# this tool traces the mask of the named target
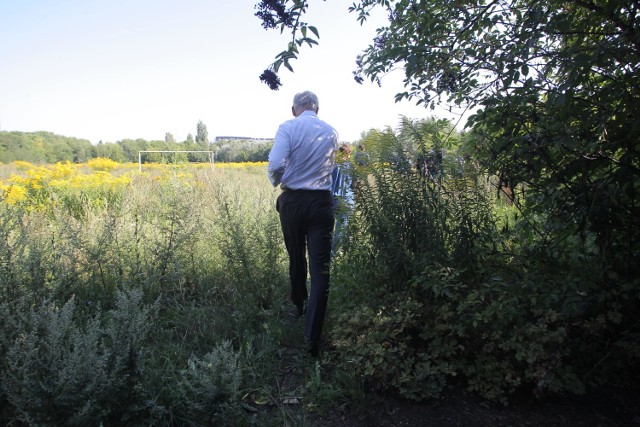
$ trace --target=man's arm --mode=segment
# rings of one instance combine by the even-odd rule
[[[271,182],[274,187],[281,183],[282,176],[284,175],[286,165],[289,155],[290,150],[289,137],[281,125],[276,134],[275,140],[269,155],[268,162],[268,175]]]
[[[281,168],[273,170],[269,169],[268,171],[268,175],[271,182],[274,187],[281,183],[281,180],[284,173],[284,167]]]

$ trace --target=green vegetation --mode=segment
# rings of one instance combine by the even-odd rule
[[[297,334],[283,331],[296,325],[286,323],[286,272],[273,191],[260,169],[245,169],[207,169],[138,175],[129,185],[113,187],[111,195],[72,189],[75,205],[56,203],[66,190],[61,186],[44,207],[26,209],[33,205],[0,203],[1,258],[0,263],[0,309],[3,321],[0,330],[0,424],[35,425],[243,425],[249,421],[241,404],[251,389],[266,395],[276,388],[278,348]]]
[[[267,161],[269,153],[273,144],[273,140],[248,140],[240,139],[228,140],[222,139],[213,143],[211,147],[215,150],[216,156],[216,160],[222,162],[250,162]]]
[[[404,121],[398,130],[371,131],[362,139],[370,164],[354,167],[355,204],[344,243],[334,259],[325,351],[319,361],[304,357],[301,322],[289,318],[287,266],[275,204],[276,194],[265,178],[263,167],[181,169],[159,168],[133,176],[130,184],[97,191],[60,185],[43,209],[25,209],[30,204],[0,202],[0,311],[3,321],[0,331],[0,420],[6,424],[50,425],[100,423],[104,425],[313,425],[313,418],[336,406],[365,407],[372,396],[389,393],[416,401],[440,397],[449,387],[460,387],[492,401],[507,403],[516,392],[541,397],[563,393],[578,394],[602,386],[637,387],[640,349],[637,337],[640,281],[626,277],[603,264],[596,232],[586,231],[569,239],[564,228],[548,229],[545,214],[528,209],[520,184],[513,199],[498,195],[499,178],[485,173],[480,162],[464,155],[474,137],[453,132],[445,120]],[[415,161],[435,156],[435,168],[421,171]],[[103,173],[114,165],[91,163]]]
[[[523,184],[523,205],[536,220],[543,235],[563,240],[594,238],[600,258],[602,281],[631,280],[640,275],[638,256],[640,237],[638,191],[640,187],[640,128],[636,116],[640,108],[640,42],[640,13],[635,0],[612,0],[604,2],[553,0],[510,0],[482,1],[460,0],[439,2],[415,1],[361,0],[348,8],[362,23],[373,9],[382,9],[388,18],[388,25],[378,28],[376,37],[357,59],[356,80],[361,82],[366,78],[379,83],[384,74],[400,66],[405,72],[405,91],[396,95],[396,101],[408,99],[432,108],[438,103],[474,111],[466,126],[471,130],[466,151],[489,174],[497,176],[509,192],[518,184]],[[311,36],[306,18],[308,2],[303,0],[259,1],[257,15],[266,27],[290,31],[293,40],[268,69],[275,74],[283,64],[288,68]]]
[[[18,160],[27,161],[33,163],[51,163],[68,161],[78,163],[84,162],[93,157],[97,157],[90,142],[86,140],[66,137],[53,134],[49,132],[36,132],[32,133],[0,131],[0,163],[9,163]]]
[[[374,209],[360,213],[364,235],[351,234],[358,242],[360,272],[378,271],[375,277],[387,277],[376,288],[374,278],[367,279],[369,293],[379,292],[377,300],[366,295],[359,300],[350,296],[346,302],[357,302],[342,331],[357,367],[365,363],[363,374],[413,399],[438,394],[443,384],[454,377],[488,398],[500,398],[525,386],[537,394],[583,390],[587,385],[637,381],[640,327],[636,314],[640,308],[640,202],[640,127],[636,118],[640,105],[640,26],[636,0],[586,1],[546,0],[449,1],[361,0],[348,8],[363,22],[375,8],[389,18],[356,61],[355,80],[381,82],[381,77],[397,67],[405,71],[405,91],[396,94],[396,101],[408,99],[429,107],[441,105],[472,111],[459,153],[464,161],[463,178],[454,182],[446,178],[435,187],[401,172],[408,163],[393,146],[399,139],[404,145],[411,141],[386,132],[378,136],[388,155],[378,160],[395,166],[390,174],[372,170],[373,184],[369,192],[359,197]],[[308,2],[303,0],[259,1],[257,15],[266,27],[290,32],[292,40],[261,77],[273,89],[278,89],[281,64],[292,71],[291,63],[309,41]],[[498,208],[510,212],[505,219],[495,216],[496,209],[481,189],[488,178],[512,205]],[[415,388],[415,379],[429,379],[429,390]]]
[[[349,232],[350,243],[339,259],[334,278],[334,305],[339,306],[331,330],[337,366],[374,389],[397,393],[411,400],[439,397],[447,385],[457,384],[488,399],[507,402],[512,392],[526,391],[540,397],[558,393],[578,393],[605,385],[636,387],[639,350],[637,313],[640,303],[640,279],[625,276],[626,263],[618,273],[602,260],[597,234],[584,231],[569,238],[564,227],[549,228],[547,215],[527,208],[520,185],[515,202],[503,195],[496,198],[499,179],[484,174],[480,163],[463,155],[469,142],[465,136],[457,141],[451,139],[445,122],[432,121],[416,122],[406,121],[398,131],[372,132],[363,141],[372,158],[373,166],[359,171],[356,209]],[[408,167],[423,153],[448,144],[439,174],[425,176]],[[625,251],[618,255],[626,261]]]
[[[32,188],[0,203],[0,418],[3,424],[68,425],[302,425],[331,406],[356,405],[381,392],[417,401],[443,396],[448,387],[459,387],[490,400],[506,403],[517,393],[541,398],[559,394],[578,394],[601,387],[637,387],[640,382],[640,233],[639,222],[640,157],[638,153],[639,56],[637,6],[630,0],[604,2],[545,0],[420,2],[382,0],[358,2],[351,7],[364,20],[370,8],[384,8],[390,20],[359,60],[358,78],[376,79],[398,63],[405,69],[408,87],[398,98],[411,98],[428,105],[441,99],[479,109],[465,134],[456,134],[446,120],[404,120],[400,128],[371,131],[360,140],[369,156],[368,166],[354,166],[355,204],[346,238],[333,263],[326,349],[317,362],[302,357],[301,323],[288,319],[287,270],[273,192],[261,168],[180,170],[166,175],[139,174],[128,185],[94,186],[92,192],[56,183],[55,193]],[[315,43],[318,30],[300,20],[307,8],[304,0],[260,2],[259,15],[267,28],[290,28],[295,38],[263,77],[274,86],[279,65],[289,68],[301,45]],[[129,141],[95,146],[109,160],[137,160],[137,151],[172,146],[197,146],[192,136],[180,144],[169,134],[163,142]],[[42,153],[34,161],[48,161],[45,135],[1,133],[3,157],[21,147],[23,153]],[[19,201],[33,193],[42,198],[36,205],[47,209],[29,209]],[[112,165],[94,164],[104,174]]]
[[[190,134],[186,141],[176,142],[172,134],[167,132],[164,141],[149,141],[142,139],[125,139],[115,142],[100,142],[94,146],[87,140],[57,135],[49,132],[15,132],[0,131],[0,163],[6,164],[19,160],[37,164],[49,164],[59,162],[83,163],[94,158],[106,158],[118,162],[138,162],[138,151],[214,151],[216,161],[225,162],[255,162],[266,161],[272,144],[270,140],[223,139],[219,141],[208,142],[208,132],[205,124],[200,120],[197,125],[198,131],[195,141]],[[208,162],[208,154],[194,153],[178,155],[148,153],[143,155],[142,162]]]

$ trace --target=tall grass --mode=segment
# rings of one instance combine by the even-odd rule
[[[264,174],[263,164],[230,168],[157,168],[141,173],[110,168],[108,172],[68,166],[34,167],[33,174],[3,182],[6,196],[11,185],[23,185],[27,190],[24,199],[0,201],[0,311],[3,315],[0,330],[1,422],[43,425],[106,425],[137,424],[174,425],[247,424],[249,417],[242,407],[243,391],[270,383],[281,338],[286,337],[282,324],[287,287],[285,261],[275,205],[275,193]],[[102,173],[101,192],[86,182],[98,182],[95,173]],[[119,185],[104,185],[118,175]],[[80,181],[79,175],[92,177]]]

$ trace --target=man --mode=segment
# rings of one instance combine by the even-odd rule
[[[339,149],[337,164],[332,173],[332,192],[334,199],[335,227],[332,239],[332,246],[331,252],[334,257],[338,250],[347,239],[348,221],[349,217],[354,205],[354,201],[351,165],[350,159],[351,149],[347,144],[342,144]]]
[[[285,244],[289,257],[289,271],[291,286],[291,299],[297,310],[297,316],[305,315],[304,335],[308,351],[314,356],[318,354],[320,337],[327,307],[329,284],[329,266],[331,254],[331,238],[335,221],[334,217],[331,174],[335,166],[335,153],[338,147],[338,134],[334,128],[318,118],[319,102],[315,93],[306,91],[294,95],[292,110],[294,118],[282,123],[278,129],[269,157],[268,168],[269,177],[274,187],[280,184],[283,192],[278,198],[276,206],[279,214]],[[307,289],[307,250],[311,280],[309,296]]]
[[[368,165],[370,157],[368,153],[365,152],[365,148],[363,144],[362,143],[358,145],[358,150],[355,155],[355,161],[357,165],[363,167]]]

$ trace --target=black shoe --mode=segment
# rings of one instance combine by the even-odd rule
[[[306,312],[307,300],[304,300],[302,305],[298,306],[296,305],[295,309],[291,310],[293,311],[291,312],[294,317],[298,318],[302,317],[305,313]]]
[[[297,319],[301,317],[303,315],[303,311],[296,307],[292,307],[288,312],[288,315],[293,318]]]

